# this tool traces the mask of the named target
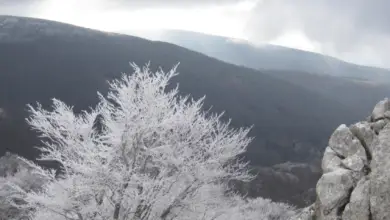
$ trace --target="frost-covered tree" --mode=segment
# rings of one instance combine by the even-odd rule
[[[0,220],[19,220],[28,219],[28,217],[34,209],[26,203],[26,198],[28,192],[40,190],[43,184],[48,181],[51,174],[50,171],[45,171],[30,161],[13,154],[7,152],[4,156],[0,158]]]
[[[98,93],[100,101],[96,108],[75,115],[72,108],[54,98],[52,111],[45,110],[39,105],[35,107],[29,106],[31,116],[27,121],[39,133],[42,140],[40,160],[55,161],[61,165],[62,173],[59,177],[52,176],[50,181],[44,185],[43,190],[27,193],[28,206],[35,209],[32,219],[68,220],[85,220],[89,219],[100,220],[149,220],[244,219],[267,219],[268,214],[263,214],[253,209],[254,204],[260,208],[271,203],[266,200],[254,200],[246,201],[230,190],[227,183],[231,180],[249,181],[252,177],[248,174],[247,165],[236,157],[245,152],[251,139],[247,137],[249,129],[234,129],[220,120],[222,115],[215,115],[202,111],[203,99],[196,100],[178,95],[178,88],[167,91],[169,80],[176,75],[176,67],[167,73],[160,71],[152,73],[147,66],[143,68],[133,65],[135,72],[131,75],[124,74],[121,79],[110,83],[110,91],[106,97]],[[291,210],[286,206],[274,205],[285,214]]]

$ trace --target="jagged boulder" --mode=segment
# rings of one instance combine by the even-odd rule
[[[313,210],[311,215],[304,215],[304,220],[383,220],[390,219],[390,112],[390,101],[386,98],[377,104],[368,120],[356,123],[348,127],[344,125],[339,126],[332,135],[329,141],[329,145],[325,151],[322,162],[323,175],[319,180],[316,187],[316,204],[310,208]]]
[[[318,200],[317,201],[319,204],[321,216],[332,216],[332,212],[339,209],[339,208],[344,206],[348,201],[350,192],[353,187],[354,183],[354,179],[351,171],[346,169],[341,169],[341,168],[331,172],[327,173],[323,175],[320,179],[317,184],[316,191]],[[332,219],[330,218],[322,218],[325,219]]]
[[[350,129],[352,133],[356,138],[360,140],[361,143],[366,150],[367,156],[369,160],[371,160],[372,150],[372,144],[376,135],[374,130],[370,123],[366,121],[362,121],[364,122],[359,122],[350,126]]]
[[[327,147],[325,150],[322,162],[321,167],[324,173],[326,173],[334,171],[341,168],[342,161],[332,149],[333,148]]]
[[[370,187],[370,196],[371,212],[374,220],[377,219],[390,219],[390,124],[387,124],[379,134],[377,139],[374,144],[373,148],[373,152],[371,166],[372,171],[370,175],[371,182]]]
[[[375,122],[372,123],[371,126],[377,136],[379,134],[379,130],[380,132],[388,122],[388,119],[383,119],[379,120]]]
[[[385,113],[389,110],[390,110],[390,102],[388,98],[385,98],[385,99],[377,103],[373,110],[371,117],[372,121],[375,121],[386,118],[385,117]]]
[[[348,204],[346,206],[342,216],[342,219],[347,220],[369,220],[370,216],[370,210],[369,191],[370,181],[365,177],[360,180],[355,188],[352,193]]]
[[[384,117],[387,119],[390,119],[390,110],[389,110],[384,113]]]
[[[346,158],[355,154],[365,160],[367,160],[365,150],[360,141],[357,137],[355,137],[349,128],[344,124],[342,124],[335,130],[330,139],[328,144],[331,149],[342,159]]]
[[[357,175],[365,171],[366,162],[365,158],[363,158],[356,154],[352,155],[353,156],[348,157],[341,161],[341,165],[345,168],[352,171],[357,172],[355,175]]]

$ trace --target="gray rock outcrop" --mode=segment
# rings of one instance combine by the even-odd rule
[[[322,167],[323,173],[316,186],[316,202],[298,215],[296,219],[309,220],[390,220],[390,107],[390,101],[386,98],[378,103],[374,108],[372,113],[366,121],[359,122],[348,127],[344,125],[339,126],[330,137],[328,146],[325,150],[322,162]]]
[[[342,219],[348,220],[365,219],[369,219],[370,217],[370,212],[369,191],[370,181],[365,177],[364,176],[357,184],[351,195],[349,202],[345,207],[344,211],[342,215]]]
[[[385,117],[385,113],[390,110],[390,102],[388,98],[385,98],[385,99],[377,103],[373,110],[371,117],[371,120],[375,121],[386,118]]]
[[[373,142],[373,150],[371,166],[370,183],[370,200],[372,219],[375,220],[390,219],[390,124],[387,124],[380,132],[377,139]]]

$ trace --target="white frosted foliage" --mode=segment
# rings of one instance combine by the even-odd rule
[[[133,65],[135,72],[130,75],[124,74],[121,79],[110,83],[110,93],[105,97],[99,94],[100,101],[97,107],[76,115],[72,108],[58,100],[53,100],[53,111],[44,110],[39,104],[36,108],[30,106],[31,116],[27,121],[42,137],[41,160],[56,161],[62,166],[63,175],[47,183],[42,191],[28,193],[27,202],[36,210],[31,217],[35,219],[49,219],[53,220],[74,219],[81,220],[92,219],[96,220],[111,219],[141,219],[145,220],[166,219],[194,220],[199,219],[266,219],[280,215],[280,220],[286,218],[292,212],[290,207],[262,199],[245,199],[230,190],[227,184],[230,180],[250,181],[252,177],[248,172],[246,164],[236,158],[244,152],[251,140],[247,136],[249,129],[232,129],[228,123],[221,122],[221,115],[213,115],[202,111],[203,99],[197,100],[179,96],[177,88],[167,92],[168,81],[176,75],[176,67],[167,73],[160,71],[152,73],[147,66],[143,68]]]

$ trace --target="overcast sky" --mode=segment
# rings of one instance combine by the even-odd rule
[[[390,9],[390,1],[386,0],[0,0],[0,14],[6,14],[36,17],[60,21],[107,31],[123,32],[137,30],[180,29],[244,39],[248,40],[254,43],[270,43],[332,55],[356,63],[386,67],[390,67]]]

